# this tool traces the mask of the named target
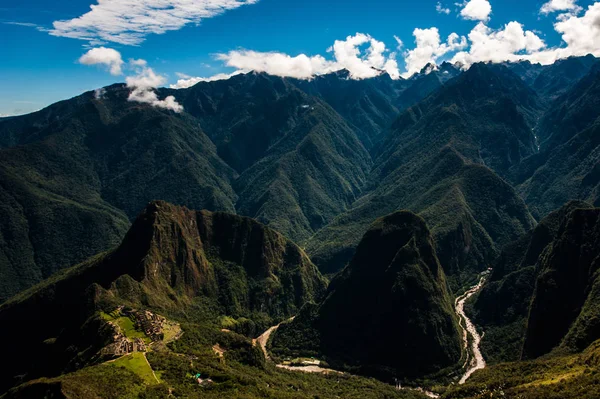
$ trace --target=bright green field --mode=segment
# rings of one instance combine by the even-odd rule
[[[145,354],[142,352],[135,352],[129,355],[124,356],[112,362],[115,366],[124,368],[131,371],[140,377],[146,384],[151,385],[159,383],[154,375],[152,370],[149,364],[145,358]]]

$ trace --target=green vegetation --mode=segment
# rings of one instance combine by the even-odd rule
[[[540,143],[540,153],[531,158],[515,169],[513,181],[535,216],[542,217],[561,206],[566,202],[573,199],[584,200],[595,205],[599,205],[599,172],[597,151],[600,145],[600,72],[600,67],[596,64],[589,73],[576,83],[572,88],[556,99],[540,121],[537,131]],[[588,68],[579,65],[575,71],[584,71]],[[552,83],[559,83],[560,79],[554,79]],[[572,60],[571,64],[577,63],[577,60]]]
[[[60,269],[74,265],[97,253],[116,246],[127,230],[130,222],[150,200],[163,199],[201,209],[233,211],[235,198],[230,182],[235,173],[217,156],[214,144],[199,128],[195,119],[127,102],[128,89],[121,85],[109,87],[105,99],[96,99],[93,92],[55,104],[39,112],[0,122],[0,228],[3,232],[0,242],[0,302],[50,276]]]
[[[170,344],[168,349],[146,353],[152,369],[147,364],[142,353],[136,353],[111,362],[86,368],[57,378],[36,380],[12,390],[5,398],[27,398],[34,392],[48,393],[57,385],[64,395],[71,398],[165,398],[169,393],[175,398],[242,398],[247,399],[268,397],[281,399],[314,397],[325,398],[343,397],[350,398],[425,399],[424,395],[409,391],[398,391],[392,386],[370,378],[341,375],[328,376],[282,370],[266,363],[261,350],[252,344],[251,340],[238,334],[220,332],[208,319],[201,323],[184,323],[184,333],[180,339]],[[226,350],[222,360],[212,352],[211,347],[215,342]],[[194,377],[198,372],[203,380],[212,380],[199,385]],[[159,377],[160,383],[155,380],[152,371]]]
[[[362,236],[374,220],[398,210],[407,209],[422,216],[430,227],[436,243],[436,250],[454,293],[472,283],[475,276],[493,262],[502,246],[516,239],[534,226],[534,221],[518,194],[502,177],[507,175],[511,167],[536,151],[529,121],[541,112],[541,106],[535,93],[502,67],[477,64],[420,103],[401,113],[393,125],[391,133],[381,147],[369,176],[364,196],[355,202],[349,210],[337,217],[308,241],[307,252],[324,273],[336,272],[342,269],[350,259]]]
[[[29,115],[0,119],[0,315],[2,354],[11,361],[11,369],[0,377],[0,393],[10,397],[154,398],[165,397],[299,398],[310,397],[421,397],[368,378],[301,374],[276,368],[251,341],[271,326],[297,315],[293,322],[283,323],[269,343],[275,360],[319,357],[333,367],[406,384],[430,386],[448,398],[487,397],[584,398],[597,390],[600,327],[599,210],[578,201],[551,212],[574,197],[599,205],[600,68],[593,57],[567,59],[552,66],[476,64],[463,74],[449,64],[409,80],[391,80],[385,73],[374,79],[353,81],[344,70],[306,82],[252,73],[176,91],[162,88],[161,94],[174,94],[186,110],[180,114],[127,101],[128,89],[122,85],[110,86],[102,99],[88,93]],[[465,386],[440,386],[454,380],[464,357],[452,299],[490,265],[494,269],[485,288],[466,309],[484,334],[482,349],[490,368],[476,373]],[[149,340],[132,319],[113,310],[120,306],[151,310],[181,324],[184,334],[174,324],[166,325],[164,341],[153,343],[151,352],[133,354],[101,364],[114,335],[112,323],[127,337]],[[331,286],[314,264],[333,279]],[[192,376],[202,374],[201,384]]]
[[[272,343],[274,353],[281,357],[318,356],[337,369],[345,368],[391,381],[396,377],[404,380],[427,376],[459,364],[462,352],[461,336],[443,271],[435,252],[431,235],[423,219],[409,212],[397,212],[376,221],[362,239],[350,264],[332,282],[325,300],[317,306],[308,304],[296,319],[280,326],[281,332],[276,331]]]
[[[146,359],[146,354],[142,352],[136,352],[129,355],[124,356],[111,363],[117,367],[121,367],[131,371],[143,380],[145,385],[151,385],[159,383],[158,379],[156,378],[150,365]]]
[[[114,322],[119,328],[122,334],[126,337],[132,339],[138,338],[142,339],[148,343],[151,341],[142,330],[136,329],[135,323],[130,317],[126,316],[122,316],[113,312],[110,314],[103,312],[99,312],[102,318],[108,321]]]
[[[122,305],[137,309],[148,309],[185,322],[210,321],[211,328],[220,328],[217,317],[225,315],[236,322],[234,330],[254,337],[268,327],[297,313],[304,303],[321,299],[328,284],[301,249],[278,233],[251,219],[223,213],[195,212],[163,202],[150,203],[135,222],[118,249],[72,269],[55,278],[0,306],[0,321],[15,327],[0,330],[0,340],[12,344],[4,346],[5,355],[15,357],[11,374],[0,377],[0,390],[10,388],[14,383],[13,376],[24,374],[31,378],[53,375],[58,371],[71,371],[97,361],[102,348],[112,341],[113,331],[105,321],[115,323],[127,338],[148,339],[142,331],[136,330],[132,319],[113,310]],[[243,354],[245,363],[256,365],[256,349]],[[184,343],[196,335],[187,333],[179,340]],[[33,356],[40,360],[32,364],[28,359]],[[211,347],[215,342],[202,342]]]
[[[452,386],[442,395],[442,399],[465,399],[502,398],[551,399],[591,399],[596,398],[600,388],[600,341],[597,341],[579,355],[545,357],[537,360],[498,364],[476,372],[465,385]]]

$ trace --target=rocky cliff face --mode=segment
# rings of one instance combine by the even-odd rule
[[[125,238],[121,248],[148,245],[145,255],[128,274],[134,279],[145,294],[135,299],[145,305],[163,307],[179,306],[179,302],[187,303],[197,296],[202,295],[216,299],[226,312],[237,315],[254,311],[264,312],[273,316],[284,317],[294,314],[304,302],[317,299],[324,291],[327,283],[302,250],[277,232],[249,218],[219,212],[193,211],[171,205],[165,202],[153,202],[140,215]],[[108,290],[119,292],[119,283],[112,285]],[[145,236],[147,240],[138,239]]]

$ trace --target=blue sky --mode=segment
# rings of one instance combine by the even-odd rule
[[[600,2],[578,0],[551,0],[555,7],[547,12],[540,12],[546,1],[518,0],[489,0],[492,12],[480,17],[460,15],[468,2],[442,1],[438,4],[437,0],[404,1],[372,0],[368,2],[353,0],[333,0],[329,1],[249,0],[249,4],[237,4],[235,0],[196,0],[194,4],[221,3],[224,13],[202,10],[198,13],[209,17],[190,16],[191,22],[182,26],[176,24],[163,34],[152,33],[161,27],[161,10],[156,11],[157,24],[143,22],[133,44],[96,37],[97,32],[81,34],[70,21],[60,32],[51,32],[54,21],[68,21],[86,14],[97,0],[50,1],[44,0],[21,0],[17,2],[5,0],[0,9],[0,115],[11,115],[34,111],[56,101],[77,95],[82,92],[125,80],[128,74],[140,73],[140,68],[126,66],[129,59],[144,59],[153,73],[161,76],[160,85],[174,84],[184,74],[190,77],[208,77],[218,74],[264,67],[266,71],[284,75],[298,73],[294,58],[289,65],[264,54],[275,52],[292,58],[304,53],[313,67],[308,73],[319,73],[345,64],[345,54],[355,48],[361,52],[360,59],[365,59],[371,47],[383,42],[382,63],[373,65],[387,70],[391,68],[405,75],[408,68],[417,69],[426,59],[437,62],[449,60],[471,63],[476,61],[529,56],[535,61],[589,52],[596,53],[600,38],[596,36],[600,23],[596,24],[596,5],[600,17]],[[115,49],[123,59],[123,75],[111,75],[101,59],[97,65],[84,65],[78,59],[93,47]],[[438,31],[421,31],[424,47],[407,58],[415,47],[414,28],[429,29],[434,27]],[[367,36],[367,42],[353,47],[341,42],[359,32]],[[477,27],[484,37],[478,48],[468,35]],[[452,45],[443,47],[451,33],[458,34]],[[191,0],[162,0],[179,6]],[[511,21],[519,22],[522,32],[514,24],[510,30],[504,27]],[[567,19],[560,33],[553,24]],[[326,51],[337,40],[341,41],[335,52]],[[440,47],[429,48],[437,33]],[[386,62],[392,59],[397,61],[397,67]],[[565,34],[572,39],[567,43],[562,39]],[[395,36],[404,43],[399,49]],[[87,40],[72,38],[78,35],[85,36]],[[311,58],[321,54],[324,60]],[[225,55],[215,60],[215,54]],[[488,0],[472,0],[480,3]],[[102,0],[106,3],[116,0]]]

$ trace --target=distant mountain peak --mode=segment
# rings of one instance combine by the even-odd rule
[[[439,70],[438,66],[436,64],[432,63],[428,63],[421,69],[420,74],[425,74],[425,75],[435,71]]]

